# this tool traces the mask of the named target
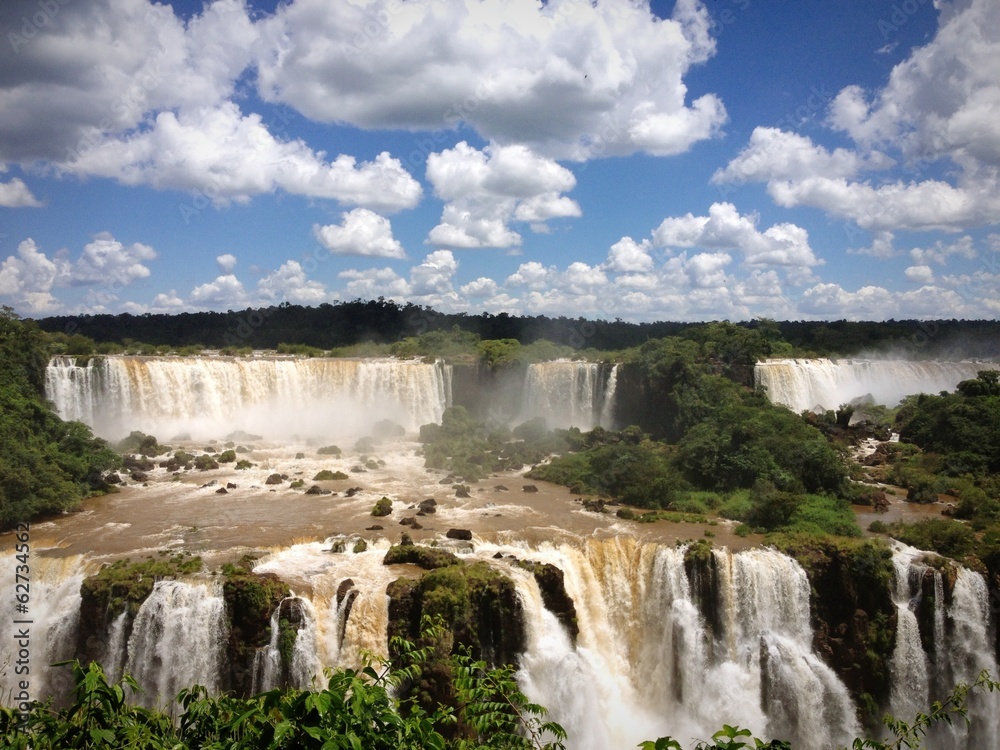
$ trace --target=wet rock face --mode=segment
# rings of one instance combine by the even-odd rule
[[[229,689],[240,695],[250,695],[253,690],[253,667],[255,655],[258,649],[267,645],[270,638],[270,619],[273,612],[290,593],[287,585],[273,574],[256,574],[241,571],[227,576],[223,586],[223,592],[229,624],[229,637],[227,646],[226,665],[221,681],[223,689]]]
[[[389,597],[389,639],[399,636],[423,646],[430,646],[435,654],[425,663],[419,684],[408,686],[426,708],[432,708],[438,704],[452,705],[455,696],[449,656],[468,650],[473,659],[483,659],[490,667],[516,663],[526,644],[526,633],[523,613],[514,582],[500,571],[486,563],[477,563],[452,565],[425,573],[419,580],[397,579],[386,589]],[[420,631],[424,616],[439,618],[445,630],[435,639],[430,639]]]
[[[579,633],[575,604],[565,589],[564,574],[561,569],[549,563],[541,563],[526,561],[520,561],[519,566],[531,572],[538,584],[545,607],[556,616],[566,629],[574,644]]]
[[[866,541],[853,547],[821,544],[808,549],[789,551],[803,563],[811,584],[811,605],[815,649],[836,672],[860,705],[873,707],[876,711],[887,704],[891,686],[890,666],[896,639],[897,617],[891,591],[893,578],[891,554],[888,549]],[[877,725],[878,715],[865,718]]]

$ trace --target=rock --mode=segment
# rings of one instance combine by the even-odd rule
[[[582,500],[583,509],[591,512],[600,513],[606,513],[605,502],[603,499],[599,499],[595,500],[591,499]]]
[[[364,490],[360,487],[353,487],[346,490],[345,495],[348,497],[353,497]]]
[[[522,488],[523,492],[532,493],[538,493],[538,488],[534,485],[524,485]]]
[[[452,528],[447,531],[446,536],[448,538],[463,541],[472,541],[472,530]]]
[[[276,473],[269,475],[265,481],[265,485],[274,485],[281,484],[283,481],[282,475]]]
[[[363,466],[359,465],[355,465],[350,468],[350,472],[355,473],[367,473],[367,469]]]
[[[875,512],[883,513],[888,511],[889,507],[888,497],[884,491],[879,490],[872,494],[873,507]]]
[[[121,477],[116,473],[112,472],[107,475],[104,481],[109,484],[116,485],[121,483],[122,481]]]
[[[461,560],[453,554],[443,549],[429,547],[422,545],[402,544],[391,547],[383,559],[383,564],[387,565],[398,564],[414,564],[426,570],[430,570],[457,565],[461,565]]]
[[[402,518],[399,522],[400,525],[409,526],[414,526],[416,523],[416,518],[412,517],[406,517]]]
[[[217,480],[210,480],[210,481],[200,486],[204,488],[212,487],[218,484]]]
[[[454,483],[455,479],[454,475],[449,475],[438,482],[439,484],[444,485],[450,485]]]
[[[225,485],[227,489],[236,489],[237,487],[236,483],[229,482]]]
[[[371,531],[379,531],[383,530],[383,526],[379,525],[380,524],[376,524],[369,527],[366,527],[366,530]]]
[[[313,485],[307,490],[305,492],[306,495],[324,495],[331,494],[329,490],[325,490],[321,488],[317,485]]]
[[[141,471],[133,471],[131,475],[131,480],[138,482],[143,482],[148,481],[148,476],[145,472]]]
[[[437,501],[431,497],[420,502],[418,507],[421,513],[428,514],[436,513]]]
[[[296,453],[295,458],[296,460],[300,460],[305,458],[305,454],[303,452],[300,452]]]
[[[455,489],[455,496],[458,498],[467,498],[471,497],[470,492],[470,488],[466,485],[457,484],[452,487]]]
[[[503,559],[503,555],[501,552],[497,552],[493,555],[493,559]]]
[[[500,484],[493,486],[493,491],[498,492],[506,492],[510,490],[505,486],[501,484]]]
[[[226,495],[228,494],[228,490],[224,487],[219,487],[215,492],[215,494],[222,495]]]

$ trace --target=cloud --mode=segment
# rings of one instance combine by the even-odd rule
[[[905,268],[904,275],[907,280],[915,283],[928,284],[934,282],[934,275],[932,269],[926,265],[916,265]]]
[[[68,283],[74,285],[106,283],[118,286],[126,286],[137,280],[149,278],[151,271],[144,263],[159,257],[152,247],[139,243],[126,246],[105,232],[95,236],[92,242],[86,245],[80,257],[68,272]]]
[[[329,296],[324,285],[317,281],[308,279],[305,272],[300,263],[294,260],[289,260],[284,263],[274,272],[260,279],[257,285],[258,297],[270,304],[287,301],[292,303],[306,305],[315,305],[328,301]]]
[[[0,207],[14,208],[29,207],[40,207],[44,204],[35,197],[25,183],[19,178],[16,177],[7,182],[0,182]],[[4,172],[3,165],[0,165],[0,173]]]
[[[290,104],[313,120],[374,128],[432,130],[468,124],[487,140],[506,145],[520,143],[554,158],[582,159],[644,151],[658,155],[676,154],[717,133],[727,117],[721,100],[713,94],[702,95],[689,104],[684,78],[691,66],[706,61],[715,51],[707,9],[697,0],[679,0],[670,19],[657,19],[646,4],[557,0],[544,4],[528,0],[396,0],[332,5],[324,0],[302,0],[280,5],[275,15],[257,25],[261,35],[255,48],[260,93],[266,100]]]
[[[247,304],[248,298],[243,285],[234,274],[219,275],[215,280],[195,287],[189,296],[188,301],[195,306],[207,308],[218,308],[225,307],[231,309],[242,307]]]
[[[422,191],[418,182],[386,151],[371,161],[358,165],[354,157],[342,154],[328,162],[324,153],[312,151],[302,140],[283,141],[272,136],[258,114],[242,115],[235,103],[227,102],[218,106],[180,113],[160,112],[150,127],[119,137],[109,136],[81,150],[72,160],[61,165],[62,170],[80,175],[96,175],[115,179],[127,185],[149,185],[155,188],[185,190],[203,194],[220,206],[230,201],[247,202],[252,196],[277,190],[308,197],[333,199],[349,205],[361,205],[388,212],[411,208],[418,204]]]
[[[20,243],[17,250],[17,256],[9,256],[0,267],[0,297],[6,297],[20,307],[32,313],[52,313],[60,307],[60,303],[52,296],[51,291],[60,272],[59,266],[38,249],[34,241],[29,238]]]
[[[992,0],[962,0],[936,4],[940,10],[939,27],[933,39],[894,67],[885,86],[870,95],[855,84],[842,89],[831,101],[827,125],[853,139],[856,148],[829,150],[806,137],[770,128],[756,128],[744,150],[712,178],[714,183],[724,185],[763,181],[771,198],[781,207],[814,206],[872,231],[921,230],[958,231],[995,222],[1000,210],[1000,122],[995,114],[1000,105],[1000,6]],[[876,173],[900,161],[916,177],[885,179]]]
[[[946,265],[950,257],[956,255],[968,259],[975,259],[978,254],[971,236],[966,235],[953,242],[947,243],[939,241],[927,248],[913,248],[908,252],[915,263],[922,264],[935,263],[941,265]]]
[[[463,140],[453,148],[428,155],[426,176],[433,186],[435,194],[445,202],[441,222],[429,232],[428,243],[457,248],[510,247],[521,244],[521,236],[507,225],[513,221],[532,223],[536,232],[550,219],[581,216],[578,203],[560,194],[575,188],[576,180],[572,172],[550,159],[539,156],[523,145],[505,146],[490,145],[479,151]]]
[[[648,240],[644,240],[640,243],[635,242],[631,237],[626,236],[610,247],[606,266],[608,270],[621,273],[626,272],[635,272],[640,273],[652,270],[654,262],[649,253],[651,244]]]
[[[834,127],[847,133],[858,143],[865,146],[892,142],[909,159],[935,159],[941,157],[967,156],[993,166],[1000,166],[1000,122],[996,116],[1000,101],[1000,6],[992,0],[960,0],[953,3],[939,3],[940,17],[937,33],[931,42],[914,50],[908,58],[893,68],[886,86],[869,99],[859,86],[848,86],[839,93],[831,105],[830,120]]]
[[[96,0],[84,3],[60,3],[31,40],[23,37],[24,18],[39,12],[42,6],[32,0],[13,0],[0,4],[0,28],[10,31],[0,49],[0,112],[0,158],[12,161],[49,160],[55,162],[72,161],[71,154],[103,139],[103,135],[137,128],[149,112],[210,108],[234,94],[236,81],[249,64],[256,31],[241,0],[215,0],[185,24],[168,5],[135,0]]]
[[[238,84],[250,66],[258,31],[241,0],[215,0],[185,24],[167,4],[152,4],[143,0],[96,0],[92,3],[62,4],[28,45],[0,45],[0,109],[10,115],[0,119],[0,159],[24,163],[47,162],[60,173],[111,178],[123,184],[195,192],[221,205],[277,190],[390,212],[414,207],[422,197],[419,183],[387,152],[362,165],[345,153],[329,161],[324,152],[311,149],[304,141],[277,137],[257,113],[243,114],[234,100]],[[37,4],[19,1],[2,5],[0,28],[20,28],[20,18],[37,10]]]
[[[92,292],[89,298],[103,305],[118,299],[113,292],[150,276],[151,270],[144,264],[159,257],[151,246],[140,243],[125,245],[105,231],[96,235],[85,247],[76,260],[69,260],[67,251],[61,251],[51,258],[39,248],[33,239],[27,238],[19,244],[16,255],[11,255],[0,264],[0,297],[7,297],[17,308],[32,314],[42,313],[51,314],[63,308],[63,304],[52,294],[58,288],[86,286],[104,286],[103,290]]]
[[[886,231],[880,231],[875,235],[870,246],[865,248],[848,248],[846,253],[851,254],[867,255],[881,259],[886,259],[898,256],[902,253],[893,247],[894,236],[892,232]]]
[[[225,273],[231,273],[237,264],[237,259],[233,254],[228,253],[216,256],[216,262],[220,269]]]
[[[740,250],[743,255],[743,265],[750,267],[776,266],[782,268],[791,280],[802,283],[812,278],[811,268],[822,265],[824,261],[816,257],[809,244],[808,231],[790,223],[776,224],[761,232],[756,228],[757,216],[743,216],[731,203],[713,203],[707,216],[695,216],[690,213],[682,217],[667,217],[653,233],[653,242],[662,247],[700,248],[714,250]]]
[[[405,250],[399,241],[394,238],[390,222],[387,218],[367,209],[359,208],[342,214],[342,225],[314,225],[313,232],[318,241],[330,252],[337,255],[348,255],[371,256],[401,259],[406,257]]]

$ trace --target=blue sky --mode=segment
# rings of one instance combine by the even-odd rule
[[[13,0],[0,8],[0,301],[26,317],[91,312],[172,312],[383,297],[449,311],[535,313],[625,320],[996,318],[1000,312],[1000,6],[995,0],[792,2],[725,0],[664,2],[485,0],[289,0],[150,3],[146,0]]]

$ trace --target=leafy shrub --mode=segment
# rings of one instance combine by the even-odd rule
[[[323,481],[344,480],[349,478],[348,474],[341,471],[333,471],[325,469],[319,472],[314,476],[313,481]]]

